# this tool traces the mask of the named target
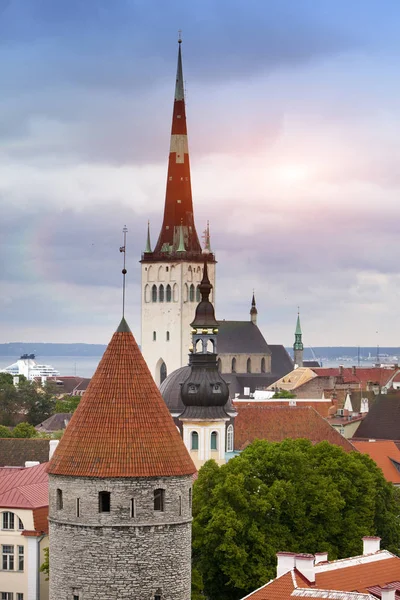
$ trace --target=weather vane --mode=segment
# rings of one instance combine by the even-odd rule
[[[125,305],[125,301],[126,279],[126,275],[127,271],[126,266],[126,235],[128,231],[127,227],[125,225],[122,231],[123,231],[123,245],[119,249],[123,254],[123,267],[122,271],[123,277],[123,286],[122,309],[122,317],[124,318]]]

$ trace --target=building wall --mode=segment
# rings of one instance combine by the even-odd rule
[[[18,517],[20,518],[26,530],[34,530],[34,525],[33,514],[31,510],[6,508],[0,508],[0,528],[2,525],[2,512],[12,512],[15,516],[15,530],[8,530],[0,529],[0,541],[1,551],[3,545],[9,545],[14,546],[14,571],[0,569],[0,592],[12,592],[15,599],[17,593],[24,593],[24,600],[36,600],[39,575],[38,567],[41,563],[37,554],[39,541],[37,537],[26,537],[22,535],[22,530],[18,529]],[[24,547],[24,567],[23,571],[18,571],[18,546]],[[48,600],[45,583],[40,593],[40,600]],[[48,544],[48,539],[46,535],[43,542]]]
[[[190,262],[172,262],[142,263],[142,291],[141,350],[149,368],[157,384],[160,384],[160,368],[163,361],[167,368],[167,375],[179,368],[188,364],[188,356],[191,343],[191,331],[190,324],[194,318],[198,300],[196,294],[196,289],[202,278],[204,264],[192,261]],[[210,299],[215,304],[215,263],[208,263],[208,275],[213,288]],[[166,287],[171,286],[172,297],[171,302],[166,302]],[[159,291],[162,284],[164,288],[164,302],[159,302]],[[152,289],[155,285],[157,289],[157,302],[152,302]],[[190,288],[192,284],[195,289],[194,299],[190,301]],[[169,331],[169,339],[166,338]]]
[[[51,475],[49,479],[50,569],[50,599],[72,598],[73,592],[86,600],[149,600],[159,593],[164,600],[186,600],[190,599],[191,575],[191,504],[192,476],[162,478],[118,479],[71,478]],[[102,491],[111,491],[111,509],[109,513],[99,513],[98,494]],[[159,488],[165,489],[165,511],[154,511],[154,490]],[[63,509],[57,509],[57,488],[63,491]],[[136,509],[135,516],[131,516],[131,501],[134,497]],[[80,498],[80,513],[77,517],[76,498]]]
[[[247,354],[231,353],[233,354],[218,353],[218,358],[221,362],[221,368],[220,372],[223,374],[232,372],[232,361],[234,357],[236,360],[236,373],[247,373],[247,360],[251,358],[251,373],[262,373],[261,364],[263,357],[265,360],[265,373],[271,373],[271,356],[262,354]],[[218,345],[217,350],[218,352]]]
[[[346,423],[336,424],[331,423],[329,419],[328,418],[328,422],[342,435],[347,439],[351,439],[354,435],[356,432],[362,421],[361,419],[356,421]]]
[[[219,464],[224,464],[226,461],[225,455],[226,443],[226,431],[227,423],[224,421],[183,421],[183,440],[196,467],[198,470],[208,459],[213,459]],[[211,450],[211,436],[212,432],[217,432],[217,450]],[[192,432],[198,432],[198,449],[192,449]]]

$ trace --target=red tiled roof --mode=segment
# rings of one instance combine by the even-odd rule
[[[94,477],[144,477],[192,475],[196,470],[194,465],[129,328],[124,320],[110,341],[101,361],[53,456],[48,468],[49,474]]]
[[[382,470],[386,480],[396,484],[400,484],[400,473],[392,462],[392,460],[400,464],[400,451],[397,445],[393,441],[385,440],[380,440],[378,441],[352,441],[353,445],[362,453],[368,454]]]
[[[400,558],[382,550],[375,555],[373,562],[366,557],[356,557],[331,562],[315,567],[315,583],[311,583],[295,569],[272,581],[245,597],[248,600],[293,600],[293,590],[301,588],[305,589],[328,590],[368,593],[368,589],[374,586],[383,586],[400,578]]]
[[[232,402],[238,413],[235,422],[235,449],[240,450],[256,439],[265,439],[272,442],[279,442],[289,438],[295,439],[304,438],[309,439],[313,444],[326,440],[331,443],[340,446],[347,451],[355,450],[352,444],[337,431],[319,414],[311,407],[265,406],[253,405],[244,405],[238,402]]]
[[[14,508],[31,509],[48,506],[48,476],[46,472],[47,462],[33,467],[23,468],[0,468],[0,508]]]
[[[393,368],[375,367],[366,368],[360,367],[356,367],[354,374],[352,367],[337,367],[327,368],[322,367],[318,368],[311,368],[318,376],[327,377],[333,376],[337,377],[342,376],[344,383],[359,383],[364,388],[368,382],[376,383],[383,387],[391,379],[396,372]]]
[[[295,398],[292,400],[288,399],[262,400],[264,401],[254,400],[249,400],[248,402],[240,401],[241,405],[250,406],[256,406],[285,407],[290,407],[290,401],[295,402],[298,407],[302,408],[307,407],[311,407],[315,409],[322,417],[327,417],[329,413],[329,409],[333,406],[332,402],[329,398],[325,401],[321,401],[321,399],[312,399],[304,400]]]

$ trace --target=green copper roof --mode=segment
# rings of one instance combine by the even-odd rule
[[[186,252],[184,242],[183,227],[181,223],[180,227],[179,236],[179,245],[177,249],[177,252]]]
[[[117,332],[122,332],[127,333],[131,332],[131,331],[128,324],[124,317],[123,317],[116,331]]]
[[[297,320],[297,321],[295,333],[297,335],[302,335],[301,327],[300,322],[300,318],[298,313]]]
[[[151,253],[152,251],[151,247],[150,234],[150,230],[149,221],[148,223],[147,236],[146,247],[144,252],[147,253]]]

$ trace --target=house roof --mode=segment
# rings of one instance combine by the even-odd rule
[[[400,451],[397,445],[393,441],[385,440],[380,440],[378,441],[352,441],[353,445],[362,453],[368,454],[382,470],[386,480],[396,484],[400,484],[400,472],[396,465],[396,464],[400,466]]]
[[[260,354],[271,355],[270,349],[258,326],[251,321],[226,321],[224,320],[219,322],[217,348],[218,354]]]
[[[333,405],[330,400],[316,399],[299,399],[271,398],[264,400],[256,400],[250,399],[245,401],[250,405],[258,405],[276,407],[291,407],[297,406],[302,408],[307,407],[311,407],[324,418],[328,417],[329,410]],[[234,402],[244,402],[244,400],[235,399]]]
[[[47,462],[49,459],[49,439],[21,438],[0,438],[0,467],[10,466],[15,467],[17,466],[22,467],[25,465],[25,461],[37,461],[41,463]]]
[[[357,430],[357,438],[400,440],[400,393],[391,393],[387,394],[377,395],[375,401],[370,408],[369,411]]]
[[[271,345],[270,343],[269,348],[271,351],[271,372],[275,378],[279,378],[293,370],[294,363],[293,362],[285,347],[282,345]]]
[[[36,466],[24,468],[0,468],[0,508],[12,508],[33,509],[48,506],[48,476],[46,470],[47,462]]]
[[[185,446],[147,366],[140,350],[124,318],[113,336],[90,383],[50,461],[48,470],[49,474],[106,478],[129,477],[150,477],[192,475],[196,470]]]
[[[65,429],[66,425],[70,420],[72,416],[72,413],[56,413],[35,427],[38,431],[45,432],[52,432],[60,430]]]
[[[377,384],[380,386],[384,386],[395,376],[398,371],[398,369],[383,367],[335,367],[329,368],[321,367],[312,369],[318,376],[333,377],[342,377],[344,383],[357,383],[364,387],[369,383]]]
[[[307,367],[299,367],[299,368],[292,370],[286,374],[282,377],[271,384],[270,388],[273,389],[277,388],[288,391],[295,390],[299,387],[303,385],[316,377],[316,375],[313,370]]]
[[[309,439],[313,444],[326,440],[341,447],[348,452],[354,450],[352,444],[330,425],[314,408],[307,406],[273,406],[256,403],[245,404],[233,401],[233,404],[238,413],[235,422],[235,449],[241,450],[256,439],[263,439],[273,442],[279,442],[288,438],[295,439],[304,438]]]
[[[295,569],[271,581],[257,590],[246,596],[246,600],[290,600],[299,596],[311,598],[331,598],[331,600],[361,600],[354,597],[351,593],[368,594],[371,588],[381,588],[387,584],[398,580],[400,573],[400,558],[384,550],[371,555],[358,556],[320,564],[315,566],[315,583],[311,583]],[[331,595],[331,591],[344,592],[343,596]]]

